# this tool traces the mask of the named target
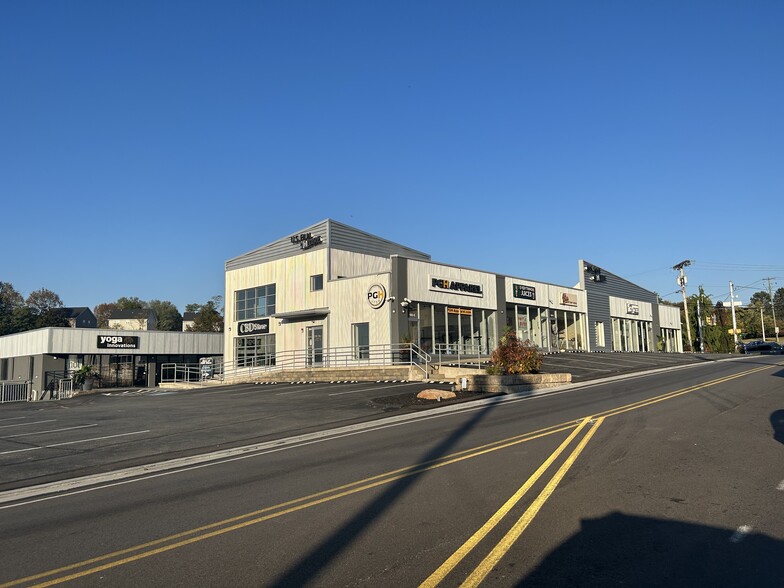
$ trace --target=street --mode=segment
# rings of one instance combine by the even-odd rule
[[[347,419],[343,428],[290,443],[268,443],[221,458],[60,491],[0,504],[0,586],[57,584],[131,586],[460,586],[589,586],[613,584],[652,586],[781,586],[784,582],[784,368],[779,357],[756,356],[598,383],[590,382],[554,393],[524,398],[502,397],[407,415],[405,419]],[[3,482],[9,469],[16,489],[35,467],[20,461],[16,465],[3,462]],[[245,421],[257,420],[256,427],[276,428],[245,410]],[[179,448],[179,455],[197,455],[195,447]]]

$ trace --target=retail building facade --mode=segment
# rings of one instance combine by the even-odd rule
[[[70,376],[83,365],[93,365],[100,378],[100,387],[133,386],[152,387],[160,383],[162,366],[169,363],[198,364],[202,358],[221,358],[223,354],[223,336],[219,333],[197,333],[81,328],[58,328],[50,327],[0,337],[0,381],[30,381],[34,390],[39,392],[48,388],[56,380]]]
[[[372,347],[412,342],[428,354],[491,354],[507,326],[545,351],[682,351],[678,310],[658,304],[658,295],[588,262],[580,261],[578,285],[571,287],[434,262],[429,255],[332,220],[328,219],[225,262],[225,361],[238,367],[272,365],[281,353],[302,354],[312,366],[321,364],[327,350],[344,349],[351,353],[341,355],[361,361]]]

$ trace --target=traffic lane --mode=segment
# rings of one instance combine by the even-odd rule
[[[596,585],[751,586],[784,586],[784,520],[781,516],[784,500],[781,464],[784,457],[784,445],[775,440],[769,419],[782,403],[782,382],[768,371],[741,379],[685,396],[677,402],[652,405],[646,412],[630,413],[605,422],[585,459],[580,459],[561,485],[548,513],[529,528],[523,541],[518,542],[510,556],[487,580],[495,586],[513,586],[522,580],[525,586],[570,586],[587,582]]]
[[[2,413],[9,426],[21,425],[13,431],[25,431],[26,436],[0,440],[0,467],[3,472],[0,485],[2,491],[28,485],[178,457],[373,419],[390,412],[390,406],[373,403],[372,398],[393,394],[412,393],[428,387],[450,388],[420,383],[379,383],[280,385],[258,386],[250,385],[158,395],[95,395],[59,402],[27,404]],[[88,433],[84,427],[97,425],[96,430]],[[57,428],[59,432],[44,434],[44,430]]]
[[[285,516],[242,528],[240,544],[233,543],[226,534],[206,552],[185,550],[198,555],[184,563],[178,559],[171,560],[172,569],[194,569],[199,577],[212,577],[209,570],[198,571],[198,560],[209,561],[224,548],[228,554],[242,551],[241,544],[254,545],[252,554],[245,553],[244,562],[249,574],[260,565],[270,574],[262,577],[273,578],[272,569],[285,576],[291,570],[309,568],[297,565],[300,560],[311,563],[318,562],[318,574],[307,578],[308,582],[335,574],[345,582],[346,565],[372,579],[376,585],[394,585],[399,579],[395,574],[406,574],[412,557],[423,560],[434,546],[453,547],[449,537],[443,535],[440,529],[467,522],[472,529],[481,523],[473,517],[474,512],[486,515],[500,504],[553,447],[556,437],[552,437],[537,449],[536,442],[514,446],[497,453],[499,461],[480,459],[468,460],[418,476],[414,484],[378,494],[380,487],[332,501],[291,513],[295,517],[302,516],[306,510],[317,518],[311,519],[290,518],[291,524],[282,524]],[[292,452],[265,456],[263,466],[242,468],[233,475],[213,475],[211,479],[222,487],[207,491],[213,482],[195,481],[196,492],[191,484],[183,484],[179,477],[177,486],[185,498],[199,500],[182,508],[182,517],[192,525],[201,521],[188,518],[211,509],[243,506],[238,510],[266,505],[292,497],[291,488],[309,491],[345,482],[366,468],[365,473],[374,473],[381,463],[386,467],[398,466],[401,452],[408,456],[404,461],[439,454],[438,448],[460,449],[462,440],[475,444],[479,439],[472,435],[494,430],[494,436],[509,426],[518,434],[524,421],[531,418],[526,410],[516,414],[526,402],[489,408],[480,419],[460,420],[457,431],[463,430],[465,435],[458,434],[454,443],[445,445],[435,430],[439,422],[447,422],[446,417],[405,425],[405,435],[388,430],[375,433],[386,441],[382,443],[370,442],[367,435],[351,444],[349,438],[313,446],[314,452],[306,457],[312,465],[306,467],[301,460],[292,458]],[[117,498],[137,501],[146,508],[164,504],[163,510],[137,517],[152,529],[162,521],[171,521],[170,511],[179,500],[177,491],[167,497],[163,489],[130,491],[126,488]],[[742,402],[755,398],[754,388],[746,385],[733,388],[729,400],[707,402],[705,398],[688,394],[666,402],[651,404],[650,407],[663,406],[689,398],[701,408],[696,420],[701,422],[718,413],[718,406]],[[386,529],[404,530],[405,538],[396,535],[365,546],[362,542],[366,536],[375,537]],[[101,521],[111,513],[125,511],[108,500],[101,500],[104,511],[96,517]],[[680,404],[664,414],[663,422],[668,423],[682,411]],[[64,528],[63,520],[57,524],[35,523],[26,517],[27,523],[42,528]],[[55,513],[72,513],[79,520],[91,520],[87,515],[76,515],[78,509],[70,506]],[[160,577],[160,567],[147,568],[147,564],[140,563],[143,569],[148,569],[149,579]],[[133,528],[134,515],[130,513],[118,528]],[[249,469],[258,479],[258,485],[241,478]],[[113,580],[123,586],[126,571],[119,570]],[[410,534],[426,537],[424,541],[408,544]],[[328,522],[333,522],[325,527],[341,533],[321,534],[317,532]],[[336,507],[341,503],[346,504],[347,511],[324,510]],[[362,567],[370,554],[374,554],[370,568]],[[332,544],[343,545],[339,554],[332,553]],[[465,490],[456,497],[449,495],[450,489]],[[423,486],[433,478],[439,482],[433,487]],[[613,430],[611,439],[623,437],[618,430]],[[525,464],[516,464],[515,452],[524,460]],[[390,548],[396,544],[405,546],[402,551]],[[294,548],[299,545],[310,549],[297,552]],[[720,397],[727,392],[720,390],[711,394]],[[487,505],[471,501],[489,499]],[[469,418],[467,414],[450,417],[461,419]],[[105,536],[110,537],[113,530],[111,524]],[[292,562],[293,553],[299,553],[300,558]],[[18,528],[15,533],[17,545],[20,539]],[[159,536],[166,531],[162,527],[155,535]],[[90,508],[96,508],[99,502],[94,500]],[[42,510],[52,507],[42,504],[38,508]],[[28,515],[33,518],[41,512],[37,511]],[[768,377],[760,380],[770,386]],[[494,494],[496,488],[505,488],[498,494]],[[417,522],[424,522],[423,528],[417,527]],[[428,536],[434,528],[437,535]],[[413,513],[410,518],[406,518],[407,511]],[[449,430],[455,433],[454,422]],[[139,579],[135,575],[128,583]],[[230,509],[222,514],[237,512]],[[650,426],[653,432],[659,425]],[[285,544],[281,553],[276,550]],[[655,438],[649,445],[657,445]],[[230,543],[222,547],[224,539]],[[276,495],[271,488],[278,488]],[[146,572],[128,571],[133,574]]]

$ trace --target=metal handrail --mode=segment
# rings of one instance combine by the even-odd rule
[[[255,358],[255,363],[245,360],[224,362],[215,357],[209,365],[167,363],[161,365],[161,383],[178,383],[183,382],[204,384],[208,381],[223,381],[229,376],[262,374],[282,371],[287,369],[363,367],[371,366],[410,365],[422,370],[427,378],[430,372],[431,356],[415,344],[410,343],[326,348],[319,353],[304,349],[286,351]]]

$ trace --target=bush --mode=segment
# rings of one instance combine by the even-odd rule
[[[491,375],[526,374],[539,372],[543,358],[536,346],[527,341],[521,341],[512,329],[507,329],[501,339],[499,345],[494,351],[491,358],[491,365],[486,372]]]

